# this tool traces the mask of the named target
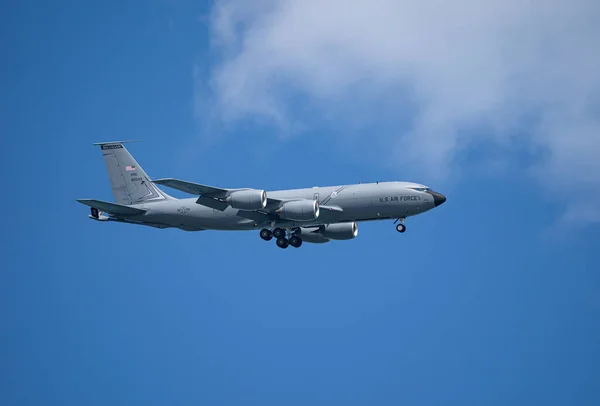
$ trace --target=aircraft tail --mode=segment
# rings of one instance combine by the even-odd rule
[[[157,188],[142,168],[124,146],[125,141],[109,142],[97,143],[93,144],[101,147],[102,152],[107,169],[111,186],[116,204],[130,205],[162,201],[173,198]]]

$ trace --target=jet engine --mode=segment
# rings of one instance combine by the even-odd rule
[[[284,218],[288,220],[297,221],[310,221],[315,219],[319,217],[319,206],[317,200],[300,200],[294,201],[285,202],[282,206],[277,212]]]
[[[232,208],[243,210],[257,210],[264,209],[267,204],[267,193],[263,190],[257,190],[251,189],[249,190],[244,190],[232,192],[227,198],[226,201]]]
[[[324,237],[328,239],[339,240],[347,240],[355,238],[358,234],[358,226],[356,222],[349,222],[345,223],[330,224],[322,226],[319,231]]]

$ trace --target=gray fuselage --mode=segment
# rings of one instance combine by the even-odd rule
[[[285,227],[303,227],[354,221],[367,221],[410,217],[428,211],[436,206],[434,192],[414,190],[425,186],[409,182],[380,182],[363,184],[283,190],[267,192],[268,198],[283,199],[304,199],[317,200],[319,205],[334,207],[342,210],[321,210],[318,219],[302,222],[278,219],[273,223],[269,221],[270,226]],[[249,219],[238,215],[239,210],[229,207],[222,211],[210,208],[196,203],[197,198],[187,198],[183,199],[169,199],[164,201],[141,204],[132,206],[146,210],[146,214],[129,219],[145,223],[150,223],[191,230],[251,230],[266,226],[265,222]]]

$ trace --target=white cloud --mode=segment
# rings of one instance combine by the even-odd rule
[[[530,172],[550,191],[571,186],[595,188],[600,191],[600,5],[597,0],[495,0],[489,1],[461,0],[450,2],[443,0],[300,0],[221,0],[216,2],[211,18],[212,43],[220,60],[212,73],[210,86],[217,116],[227,123],[246,118],[260,118],[285,131],[294,128],[299,120],[303,126],[324,125],[343,128],[346,136],[367,135],[372,141],[387,145],[391,140],[404,157],[428,161],[424,168],[437,169],[431,175],[451,174],[453,160],[471,146],[486,143],[499,147],[509,157],[515,146],[543,153]],[[296,101],[298,96],[309,103],[301,104]]]

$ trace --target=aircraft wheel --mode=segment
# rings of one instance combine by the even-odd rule
[[[286,238],[282,237],[283,238],[277,238],[277,239],[276,243],[278,247],[283,248],[287,248],[289,244],[289,242]]]
[[[285,230],[284,230],[280,228],[275,228],[272,233],[274,237],[279,239],[280,238],[284,238],[286,234]]]
[[[302,244],[302,240],[301,238],[296,236],[292,236],[289,241],[289,244],[296,248],[299,248]]]
[[[260,232],[260,236],[263,240],[268,241],[270,241],[273,237],[273,236],[270,230],[266,229],[262,229]]]
[[[404,233],[406,230],[406,226],[403,224],[399,224],[396,226],[396,230],[401,233]]]

